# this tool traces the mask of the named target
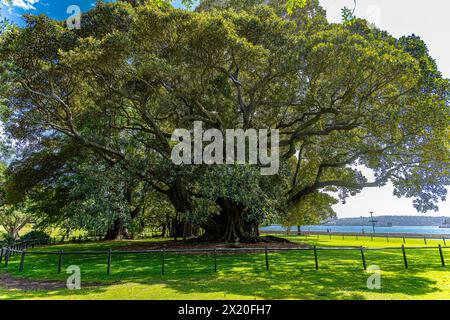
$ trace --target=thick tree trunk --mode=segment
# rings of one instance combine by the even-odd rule
[[[122,230],[122,237],[123,239],[132,240],[134,239],[134,234],[131,233],[127,227],[124,227]]]
[[[219,200],[218,204],[222,210],[219,215],[212,216],[202,227],[205,231],[205,233],[201,238],[202,240],[235,243],[252,243],[262,241],[259,237],[255,222],[245,220],[245,210],[242,206],[231,203],[225,200]]]
[[[173,237],[176,241],[178,238],[182,238],[184,239],[187,234],[186,231],[190,229],[189,228],[190,223],[185,221],[180,221],[173,219],[175,220],[172,220],[170,231],[170,237]]]
[[[123,227],[123,223],[121,219],[116,219],[113,224],[113,225],[107,232],[106,237],[105,235],[105,240],[120,240],[122,239]]]
[[[119,218],[117,218],[114,222],[113,224],[107,232],[106,237],[105,235],[105,240],[114,240],[129,239],[133,239],[134,237],[129,231],[128,227],[124,225],[123,221]],[[132,222],[135,219],[140,215],[141,211],[141,207],[137,206],[130,214],[130,218]],[[131,198],[129,201],[131,202]]]
[[[210,217],[207,222],[201,225],[202,229],[206,232],[197,240],[221,242],[237,242],[246,243],[264,241],[259,236],[258,225],[256,221],[247,221],[245,218],[246,208],[238,204],[234,204],[225,199],[219,199],[216,201],[221,210],[220,215],[215,215]],[[181,180],[177,180],[173,188],[167,193],[170,199],[175,208],[178,212],[186,212],[192,209],[192,205],[189,194]],[[171,231],[179,237],[183,237],[184,226],[182,220],[176,226],[172,226]],[[187,230],[191,237],[195,233],[194,228]],[[184,231],[184,237],[187,238],[187,233]],[[198,234],[198,230],[195,232]]]
[[[6,229],[9,236],[15,240],[19,239],[19,231],[21,231],[17,228],[15,227],[11,227]]]

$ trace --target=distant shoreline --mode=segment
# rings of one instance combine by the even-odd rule
[[[375,226],[375,234],[372,227],[373,226],[347,226],[325,225],[313,225],[311,226],[301,226],[300,229],[302,233],[337,234],[356,234],[361,235],[365,234],[370,235],[374,234],[392,235],[423,235],[434,235],[439,236],[446,235],[450,237],[450,228],[440,228],[437,226],[399,226],[385,227]],[[288,228],[278,225],[273,225],[260,228],[261,232],[266,233],[286,233]],[[290,230],[293,233],[297,233],[297,227],[291,227]]]
[[[446,224],[450,221],[450,217],[441,216],[437,217],[425,216],[403,216],[384,215],[380,216],[374,216],[373,218],[375,221],[376,226],[383,227],[397,226],[398,227],[416,227],[420,226],[429,227],[436,226],[438,227]],[[371,218],[367,216],[364,217],[340,218],[326,221],[320,225],[329,226],[354,226],[361,227],[359,226],[371,227],[372,223]]]
[[[450,233],[446,234],[426,234],[404,233],[367,233],[363,234],[359,233],[355,233],[333,232],[331,233],[315,231],[301,231],[300,234],[296,231],[291,230],[288,234],[286,231],[261,231],[262,234],[278,234],[287,235],[285,234],[292,235],[313,235],[336,236],[345,236],[350,237],[354,236],[363,237],[381,237],[386,238],[384,237],[397,238],[417,238],[438,239],[442,239],[444,238],[450,240]]]

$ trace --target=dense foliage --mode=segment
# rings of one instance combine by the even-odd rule
[[[48,234],[43,231],[40,231],[34,230],[24,234],[21,238],[21,240],[39,240],[43,242],[44,243],[49,242],[51,238]]]
[[[111,239],[126,234],[133,221],[152,214],[155,197],[175,222],[202,227],[205,239],[250,241],[255,239],[259,223],[265,220],[299,224],[333,216],[331,205],[336,202],[335,194],[341,201],[367,187],[378,187],[392,181],[396,195],[412,198],[417,209],[423,212],[434,209],[438,201],[445,198],[449,175],[449,82],[441,76],[423,41],[414,35],[397,39],[375,28],[369,28],[364,20],[348,16],[342,24],[329,24],[317,0],[286,1],[238,0],[204,0],[193,10],[176,9],[164,1],[147,1],[100,3],[84,16],[81,30],[68,30],[63,23],[44,16],[28,16],[25,28],[16,27],[2,35],[0,42],[3,107],[1,112],[7,133],[18,142],[17,156],[10,166],[10,178],[6,186],[8,202],[17,203],[28,197],[35,200],[35,210],[65,224],[70,223],[94,230],[107,230]],[[207,128],[226,129],[279,129],[281,134],[281,168],[276,176],[261,176],[259,165],[175,165],[171,162],[172,132],[178,128],[192,129],[194,121],[202,121]],[[361,168],[370,168],[375,177],[371,180]]]

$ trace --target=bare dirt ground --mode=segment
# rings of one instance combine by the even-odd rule
[[[12,278],[9,274],[5,273],[0,273],[0,287],[10,290],[22,290],[26,291],[45,290],[55,290],[62,289],[66,288],[66,284],[61,281],[40,281],[21,278]]]
[[[207,249],[205,250],[216,249],[224,249],[255,248],[263,249],[267,247],[271,250],[289,248],[308,248],[309,246],[305,244],[288,242],[269,242],[247,243],[242,243],[238,244],[228,243],[204,242],[197,242],[193,240],[183,241],[176,241],[172,240],[170,241],[158,241],[145,243],[137,243],[122,247],[120,249],[127,250],[187,250],[191,249],[198,250]]]
[[[63,281],[48,281],[34,280],[22,278],[15,278],[6,273],[0,273],[0,287],[9,290],[33,291],[44,290],[46,291],[55,290],[67,289],[66,283]],[[87,284],[83,284],[83,287],[97,287],[103,285],[99,283],[89,283]]]

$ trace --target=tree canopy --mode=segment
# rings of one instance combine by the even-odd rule
[[[44,16],[27,16],[27,26],[13,28],[1,35],[0,44],[3,107],[2,112],[7,133],[19,143],[18,154],[10,169],[9,191],[12,201],[19,201],[28,195],[42,196],[42,192],[57,192],[57,185],[78,191],[92,201],[104,215],[108,212],[100,203],[119,204],[115,209],[116,223],[126,221],[118,212],[141,212],[146,194],[158,194],[188,221],[203,228],[207,239],[222,240],[252,240],[261,220],[292,220],[292,212],[314,212],[325,217],[333,214],[330,205],[336,201],[329,193],[334,193],[342,200],[368,187],[378,187],[392,181],[396,195],[412,198],[417,209],[424,212],[435,208],[438,201],[445,198],[449,179],[449,81],[442,77],[424,42],[414,35],[397,39],[380,30],[368,27],[365,21],[354,17],[339,24],[329,24],[317,0],[286,1],[238,0],[203,0],[194,10],[176,9],[166,2],[149,0],[100,3],[84,15],[81,30],[68,30],[63,23]],[[279,129],[281,137],[280,146],[281,170],[276,176],[261,176],[258,165],[174,165],[170,158],[173,145],[172,132],[179,128],[192,129],[194,121],[202,121],[207,128],[225,129]],[[374,179],[370,180],[362,166],[373,171]]]

